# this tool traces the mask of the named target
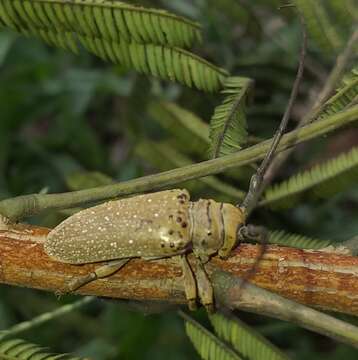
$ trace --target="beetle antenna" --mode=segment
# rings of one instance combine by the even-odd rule
[[[277,147],[283,135],[288,123],[296,99],[298,94],[299,86],[302,80],[305,61],[307,45],[307,34],[303,18],[300,17],[302,28],[302,40],[299,63],[295,81],[291,91],[290,97],[280,124],[275,134],[270,148],[261,164],[254,175],[251,178],[248,192],[240,207],[248,217],[256,206],[266,184],[264,183],[266,170],[274,158]]]

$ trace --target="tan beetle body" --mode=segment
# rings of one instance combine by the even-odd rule
[[[209,256],[218,252],[220,256],[227,256],[236,243],[237,229],[244,223],[244,217],[241,210],[230,204],[218,203],[213,200],[200,200],[196,202],[190,202],[189,193],[185,190],[171,190],[137,196],[126,199],[110,201],[81,211],[66,219],[50,232],[44,246],[45,252],[57,261],[75,264],[91,263],[116,259],[137,257],[148,258],[157,258],[181,254],[192,248],[195,255],[205,261]]]

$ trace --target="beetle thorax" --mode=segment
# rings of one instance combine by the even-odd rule
[[[193,251],[195,255],[199,257],[205,262],[212,255],[218,253],[222,257],[226,257],[236,244],[238,228],[244,223],[244,217],[242,211],[231,204],[219,203],[212,200],[207,200],[201,199],[196,202],[191,202],[190,206],[191,238],[193,246]]]

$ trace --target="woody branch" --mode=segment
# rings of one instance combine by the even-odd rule
[[[254,265],[260,255],[260,245],[242,244],[235,250],[230,258],[224,261],[216,257],[212,258],[206,267],[209,275],[218,270],[245,279],[250,274],[249,282],[303,304],[327,310],[358,315],[358,257],[329,252],[306,250],[275,246],[268,246],[258,265]],[[51,291],[65,291],[68,281],[74,277],[86,274],[99,264],[77,265],[69,265],[52,260],[43,252],[43,242],[50,229],[24,225],[12,225],[6,229],[0,230],[0,283]],[[95,281],[79,289],[76,293],[116,299],[125,299],[145,301],[164,301],[170,304],[185,304],[185,297],[180,262],[174,257],[155,261],[132,260],[119,272],[105,279]],[[252,266],[258,266],[252,275]]]

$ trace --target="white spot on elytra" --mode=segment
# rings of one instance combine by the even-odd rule
[[[133,240],[129,240],[129,242],[128,240],[129,244],[133,244]]]

